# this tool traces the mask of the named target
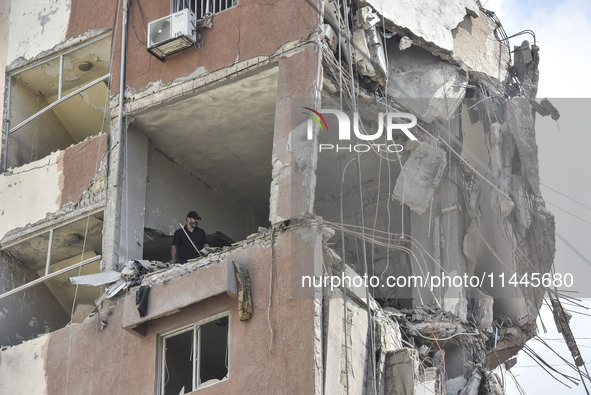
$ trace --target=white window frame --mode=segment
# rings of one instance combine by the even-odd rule
[[[192,374],[192,389],[185,389],[186,393],[217,384],[218,382],[206,385],[202,385],[199,375],[201,359],[201,334],[200,327],[224,317],[228,317],[228,333],[226,347],[226,358],[228,363],[226,376],[220,382],[229,379],[229,349],[230,327],[229,323],[230,311],[224,311],[189,324],[164,333],[158,336],[158,366],[157,389],[156,394],[163,395],[165,390],[166,378],[166,340],[173,337],[193,330],[193,349],[190,355],[195,355],[198,357],[193,359]]]

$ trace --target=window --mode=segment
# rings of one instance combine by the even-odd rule
[[[174,13],[186,8],[190,8],[192,12],[194,12],[198,20],[206,16],[208,13],[213,15],[234,7],[238,5],[238,0],[172,0],[172,7],[171,11]]]
[[[2,155],[2,172],[9,167],[17,167],[43,158],[51,153],[65,148],[108,129],[109,90],[111,33],[107,32],[97,36],[85,42],[54,54],[8,73],[6,96],[8,97],[5,124],[3,134],[5,150]]]
[[[213,384],[228,378],[228,339],[229,313],[225,312],[198,322],[161,335],[159,339],[159,395],[177,395],[187,393],[202,387]]]

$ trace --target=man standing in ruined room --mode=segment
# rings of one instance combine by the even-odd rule
[[[209,247],[205,231],[197,226],[198,222],[201,218],[196,211],[191,211],[187,214],[186,221],[186,225],[176,231],[175,231],[171,247],[171,258],[170,263],[185,263],[190,259],[198,258],[200,255],[199,251],[205,247]]]

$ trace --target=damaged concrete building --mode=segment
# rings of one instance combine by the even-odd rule
[[[558,116],[549,102],[536,102],[539,50],[534,40],[512,50],[499,20],[476,0],[317,0],[202,0],[114,1],[65,0],[20,2],[4,1],[0,10],[0,63],[4,71],[0,192],[0,394],[186,393],[449,394],[505,393],[495,369],[514,356],[536,332],[535,323],[546,289],[518,283],[523,276],[551,273],[554,253],[554,222],[540,193],[534,123],[536,114]],[[168,265],[172,235],[193,208],[199,212],[210,239],[209,255],[181,264]]]

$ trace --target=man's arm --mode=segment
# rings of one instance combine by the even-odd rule
[[[171,258],[170,263],[172,264],[176,262],[177,260],[177,247],[174,245],[172,245],[171,248]]]
[[[204,249],[205,247],[209,247],[209,246],[206,234],[204,230],[202,230],[202,236],[203,240],[202,241]]]

